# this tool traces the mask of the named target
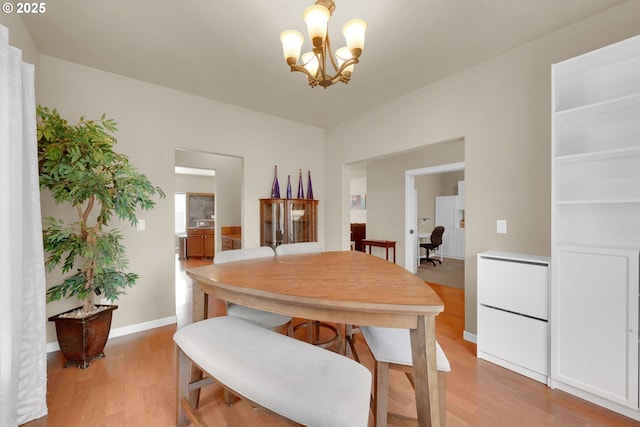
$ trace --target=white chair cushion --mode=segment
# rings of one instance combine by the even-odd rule
[[[231,303],[226,303],[227,311],[227,315],[242,318],[262,327],[270,329],[278,327],[291,321],[291,316],[286,316],[255,309],[240,305]],[[221,251],[217,252],[214,257],[214,264],[222,264],[230,262],[253,259],[266,258],[275,256],[273,249],[267,246]]]
[[[240,318],[224,316],[200,321],[181,328],[174,335],[175,342],[189,358],[217,380],[239,394],[263,407],[301,424],[310,426],[329,427],[343,426],[347,427],[368,426],[371,375],[368,369],[352,360],[334,353],[260,327]]]
[[[214,257],[213,264],[221,264],[236,261],[251,259],[273,257],[275,254],[272,248],[267,246],[261,246],[263,247],[247,248],[233,250],[217,251]]]
[[[399,364],[409,366],[413,365],[412,360],[410,334],[408,329],[378,327],[364,326],[360,326],[360,330],[364,338],[374,357],[378,361]],[[451,370],[449,362],[443,350],[436,340],[436,350],[437,370],[447,372]]]
[[[285,324],[290,321],[293,317],[274,313],[268,312],[233,303],[226,303],[227,311],[227,316],[232,316],[241,318],[249,321],[259,326],[270,329],[278,327]]]
[[[276,256],[279,256],[296,254],[315,253],[322,252],[322,246],[317,242],[301,242],[297,243],[283,244],[276,247],[275,252]]]

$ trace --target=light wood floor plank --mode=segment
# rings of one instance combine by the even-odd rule
[[[89,369],[63,368],[63,359],[59,352],[48,354],[48,416],[28,423],[24,427],[93,427],[148,426],[159,427],[175,425],[175,349],[172,338],[176,325],[169,325],[160,328],[110,340],[105,350],[106,358],[93,362]],[[464,290],[435,285],[433,287],[445,303],[445,312],[437,317],[437,337],[450,361],[452,369],[447,378],[447,426],[452,427],[486,426],[491,427],[544,427],[548,426],[575,427],[639,427],[640,423],[557,390],[477,358],[475,345],[463,340],[464,320]],[[219,427],[263,426],[268,427],[288,427],[293,424],[275,415],[254,408],[242,400],[231,407],[225,406],[221,387],[214,385],[203,389],[201,404],[206,422]],[[415,403],[411,386],[403,373],[390,371],[389,410],[409,416],[415,416]],[[362,340],[358,336],[356,343],[362,362],[372,370],[373,362]],[[184,263],[180,263],[176,276],[185,294],[182,299],[187,302],[191,286],[183,277]],[[225,309],[220,301],[212,301],[209,308],[215,313]],[[185,307],[177,307],[178,316],[189,316]],[[200,264],[211,261],[193,261]]]

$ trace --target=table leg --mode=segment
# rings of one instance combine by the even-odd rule
[[[441,421],[439,401],[440,398],[438,385],[436,352],[435,341],[435,316],[418,316],[418,322],[417,329],[410,329],[415,387],[416,401],[418,416],[418,423],[419,427],[443,427]]]

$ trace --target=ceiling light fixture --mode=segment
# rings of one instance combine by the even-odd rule
[[[302,72],[307,76],[309,85],[313,87],[319,85],[326,88],[339,81],[348,84],[355,64],[359,63],[359,58],[364,47],[364,37],[367,26],[366,22],[360,19],[354,19],[349,21],[343,26],[342,30],[347,46],[341,48],[332,53],[328,30],[328,22],[335,9],[335,3],[331,0],[317,0],[315,5],[308,7],[303,15],[313,47],[312,51],[304,53],[302,57],[302,65],[297,65],[304,38],[300,32],[293,30],[288,30],[281,33],[280,39],[282,43],[284,56],[292,71]],[[334,74],[328,69],[327,58],[333,68]]]

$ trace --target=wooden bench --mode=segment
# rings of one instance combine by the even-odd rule
[[[200,414],[189,399],[189,393],[215,381],[239,396],[258,406],[305,426],[349,427],[368,426],[371,383],[371,374],[367,368],[352,360],[340,355],[261,327],[236,317],[221,316],[190,324],[178,330],[173,337],[177,347],[178,380],[177,395],[178,404],[177,425],[181,427],[185,425],[187,416],[195,426],[206,426]],[[207,374],[208,378],[191,382],[189,372],[190,361]]]

